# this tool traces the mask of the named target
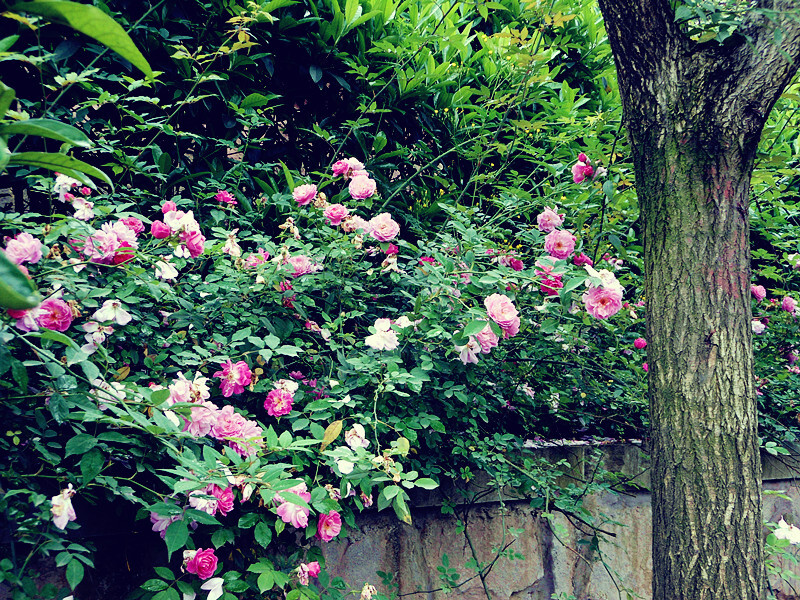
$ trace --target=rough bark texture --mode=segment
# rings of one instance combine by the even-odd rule
[[[626,127],[631,143],[643,225],[652,447],[654,600],[704,599],[752,600],[764,597],[760,468],[751,333],[748,203],[753,159],[766,116],[798,67],[793,62],[800,54],[800,25],[785,11],[800,8],[800,1],[762,2],[735,36],[724,44],[692,42],[675,22],[673,9],[667,0],[599,0],[616,60]],[[784,32],[780,46],[775,43],[774,29]]]

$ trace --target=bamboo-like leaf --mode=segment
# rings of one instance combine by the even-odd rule
[[[9,164],[19,164],[44,168],[70,175],[66,170],[82,173],[91,177],[102,180],[113,188],[113,185],[109,177],[103,172],[87,163],[67,155],[56,153],[28,152],[22,153],[12,153]]]
[[[143,72],[148,78],[153,79],[152,68],[120,24],[98,8],[91,5],[61,0],[35,0],[30,2],[24,2],[13,5],[10,10],[33,14],[44,17],[51,21],[65,24],[96,40],[100,43],[117,53]]]
[[[92,147],[92,143],[83,131],[71,125],[54,120],[41,118],[43,119],[31,119],[13,122],[0,125],[0,135],[10,135],[14,134],[33,135],[53,139],[84,148]]]
[[[5,114],[10,107],[11,103],[15,97],[15,90],[11,88],[0,82],[0,118],[3,118]]]

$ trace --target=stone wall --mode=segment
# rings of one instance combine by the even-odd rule
[[[322,546],[330,573],[342,577],[356,589],[368,582],[387,592],[376,574],[380,570],[392,574],[402,597],[423,600],[440,600],[446,597],[462,600],[486,600],[488,592],[492,600],[550,600],[553,595],[580,600],[617,600],[631,598],[651,598],[651,517],[649,492],[631,487],[626,493],[593,495],[586,498],[585,505],[594,515],[605,515],[604,530],[616,536],[604,535],[598,551],[588,528],[558,513],[548,522],[524,500],[507,498],[502,501],[476,503],[456,511],[466,519],[467,530],[479,562],[488,563],[497,556],[493,549],[513,541],[508,549],[526,557],[522,559],[498,558],[484,582],[476,576],[448,594],[439,576],[444,555],[463,581],[475,575],[475,570],[466,566],[473,556],[470,546],[453,515],[443,515],[439,505],[443,492],[418,499],[412,511],[414,525],[403,524],[393,514],[365,512],[357,520],[360,530],[350,532],[346,540]],[[800,522],[800,483],[794,476],[800,473],[794,459],[780,461],[768,455],[764,463],[764,519],[775,522],[783,515],[796,515]],[[605,465],[633,477],[642,487],[649,484],[647,460],[636,446],[616,445],[603,448]],[[585,446],[550,448],[553,458],[568,457],[577,476],[584,475],[587,466]],[[796,598],[790,585],[774,580],[773,585],[781,598]],[[508,529],[520,529],[524,532],[516,539],[508,533]],[[782,490],[784,498],[768,492]]]

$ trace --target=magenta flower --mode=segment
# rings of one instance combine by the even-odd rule
[[[208,493],[217,499],[217,510],[224,516],[225,516],[234,509],[234,501],[233,488],[229,486],[223,490],[223,489],[213,483],[208,489]]]
[[[317,189],[316,185],[310,184],[305,184],[297,187],[292,191],[293,198],[299,206],[303,206],[307,205],[313,201],[317,194]]]
[[[320,575],[321,567],[317,561],[312,562],[307,564],[301,563],[298,568],[298,581],[303,585],[308,585],[310,576],[316,578]]]
[[[217,569],[218,559],[215,555],[213,548],[205,549],[199,548],[189,559],[186,564],[186,571],[195,574],[201,579],[207,579],[211,577]]]
[[[352,178],[348,187],[348,191],[353,199],[364,199],[369,198],[374,195],[377,189],[377,186],[375,181],[366,175],[357,175]]]
[[[283,389],[272,389],[267,395],[263,406],[270,416],[279,417],[291,413],[294,398],[293,394]]]
[[[224,364],[222,370],[214,373],[212,377],[217,377],[221,378],[220,386],[224,397],[229,397],[235,394],[239,394],[243,392],[246,385],[250,385],[252,378],[252,374],[246,362],[241,360],[234,364],[228,359]]]
[[[22,232],[8,241],[5,251],[6,257],[12,262],[20,266],[23,262],[38,263],[42,258],[42,243],[30,234]]]
[[[245,426],[246,420],[242,415],[236,413],[232,405],[226,405],[217,413],[217,417],[212,427],[211,434],[215,439],[234,438],[242,437],[241,434]]]
[[[352,157],[337,161],[332,166],[332,171],[334,176],[342,175],[346,178],[352,176],[354,172],[362,171],[364,168],[364,164]]]
[[[553,257],[559,259],[566,259],[574,252],[576,238],[569,231],[563,230],[554,230],[545,237],[545,250]]]
[[[233,206],[237,205],[238,203],[234,198],[228,191],[224,190],[218,190],[217,194],[214,197],[218,202],[227,204]]]
[[[371,219],[368,223],[370,235],[377,240],[383,242],[387,242],[392,240],[398,236],[400,232],[400,228],[397,222],[394,221],[388,211],[377,215]]]
[[[647,341],[643,338],[639,337],[634,340],[634,347],[637,349],[643,349],[647,347]]]
[[[751,292],[753,296],[756,300],[760,302],[762,300],[766,297],[767,293],[764,286],[758,285],[751,285]]]
[[[593,176],[593,168],[590,163],[592,163],[584,153],[580,153],[578,157],[578,162],[572,167],[573,181],[576,183],[581,183],[585,178]]]
[[[342,524],[340,515],[336,510],[331,510],[328,514],[320,513],[318,521],[318,528],[316,536],[319,539],[323,541],[328,542],[332,540],[340,533]]]
[[[59,298],[47,298],[38,308],[38,313],[36,317],[36,321],[39,326],[48,329],[63,332],[69,329],[74,318],[72,309],[66,302]]]
[[[600,319],[604,319],[612,316],[618,312],[622,306],[622,294],[620,289],[614,288],[600,287],[590,287],[584,294],[582,298],[588,313],[594,317]]]
[[[169,226],[159,220],[151,222],[151,233],[155,239],[164,239],[168,238],[171,234],[171,230]]]
[[[642,364],[642,369],[646,372],[650,371],[649,370],[648,362],[647,364],[646,362]]]
[[[177,206],[175,202],[171,201],[166,201],[162,206],[161,210],[163,215],[169,213],[167,212],[177,211]]]
[[[583,265],[593,266],[593,260],[585,254],[581,252],[580,254],[576,255],[573,259],[573,264],[577,266],[585,266]]]
[[[145,227],[141,220],[135,217],[127,217],[120,219],[121,224],[122,223],[131,230],[137,235],[145,231]]]

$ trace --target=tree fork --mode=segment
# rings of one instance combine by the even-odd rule
[[[675,19],[674,9],[667,0],[599,0],[616,63],[624,113],[623,120],[630,139],[643,224],[652,450],[654,600],[752,600],[764,597],[761,478],[753,365],[750,299],[749,192],[755,152],[767,115],[796,71],[800,48],[800,23],[788,13],[800,9],[800,1],[760,2],[747,16],[737,32],[723,44],[693,42]]]

